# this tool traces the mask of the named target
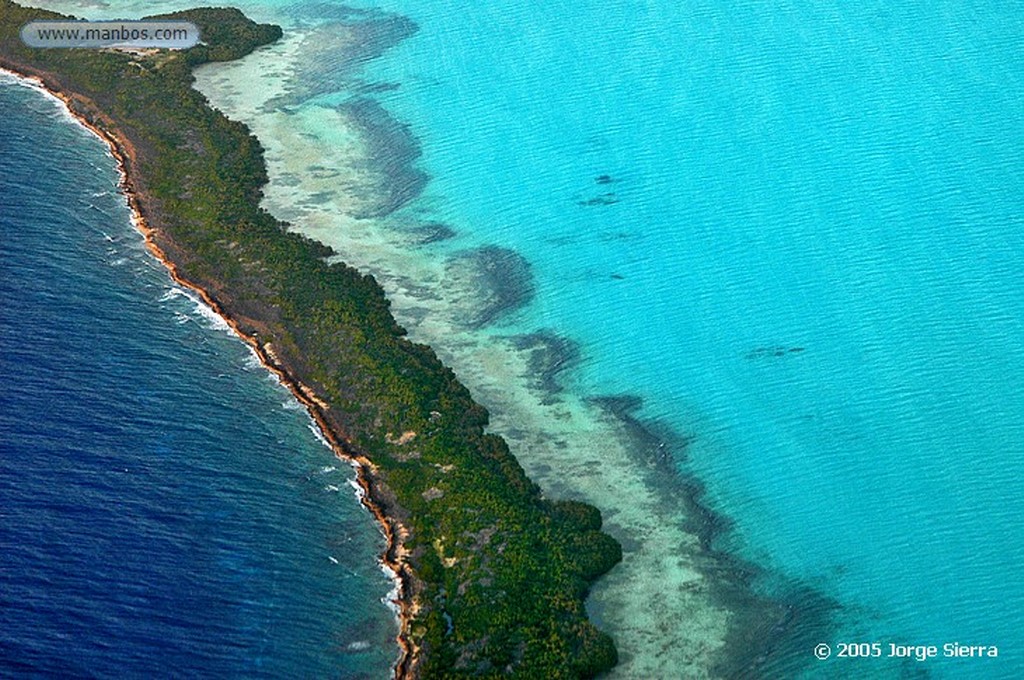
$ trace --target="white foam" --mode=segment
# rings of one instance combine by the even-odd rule
[[[204,321],[207,328],[228,333],[236,337],[237,335],[225,319],[216,312],[200,298],[194,294],[186,293],[186,296],[195,303],[195,312]]]
[[[63,100],[49,91],[36,78],[29,78],[0,67],[0,84],[24,87],[38,92],[48,101],[55,105],[52,114],[64,122],[72,123],[75,127],[84,131],[88,134],[103,141],[104,150],[108,156],[112,157],[108,144],[100,136],[72,114]]]
[[[622,539],[634,539],[624,561],[597,583],[591,596],[602,605],[604,626],[616,639],[624,658],[613,677],[670,676],[680,668],[711,668],[727,632],[732,613],[715,605],[702,570],[698,537],[686,532],[686,509],[666,502],[649,470],[637,463],[632,441],[621,423],[580,395],[567,390],[555,404],[538,390],[527,354],[490,333],[468,331],[461,322],[460,302],[470,303],[478,293],[470,276],[465,288],[454,289],[443,260],[415,249],[384,220],[355,220],[346,214],[344,186],[356,191],[360,188],[358,134],[338,132],[347,120],[327,107],[303,106],[289,112],[261,108],[268,99],[257,87],[239,91],[225,85],[227,73],[235,84],[268,72],[289,74],[288,52],[280,50],[271,55],[258,54],[230,65],[210,65],[199,71],[197,84],[215,106],[249,125],[265,146],[269,180],[263,205],[278,218],[292,220],[296,229],[335,248],[351,266],[374,274],[387,293],[397,320],[408,329],[411,339],[431,345],[492,415],[490,430],[503,435],[530,477],[554,495],[569,495],[594,504],[613,519],[607,527]],[[311,161],[332,163],[330,174],[308,172]],[[312,197],[326,193],[337,198],[325,201]]]
[[[248,371],[266,370],[254,348],[247,345],[249,352],[243,362],[243,368]]]
[[[333,450],[330,444],[323,435],[319,427],[311,417],[310,417],[307,423],[307,427],[314,435],[317,440],[326,447]]]
[[[357,478],[353,477],[348,479],[346,483],[353,489],[353,493],[360,506],[367,512],[370,513],[369,508],[366,507],[366,493],[363,487],[358,483]],[[386,539],[386,534],[383,527],[377,524],[378,529],[383,537]],[[354,474],[358,474],[357,464],[352,461],[352,466]]]
[[[397,575],[396,571],[382,561],[377,562],[381,569],[392,582],[392,588],[381,601],[391,610],[397,619],[400,617],[401,611],[400,599],[401,595],[401,581]]]
[[[175,316],[181,324],[180,318],[183,314],[188,320],[199,322],[206,328],[227,333],[233,337],[238,338],[237,334],[227,321],[216,312],[194,292],[178,285],[171,285],[157,301],[166,303],[184,297],[194,304],[190,314],[175,310]]]
[[[176,299],[185,295],[184,291],[179,286],[170,286],[158,300],[160,302],[167,302]]]

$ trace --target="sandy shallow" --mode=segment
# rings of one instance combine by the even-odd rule
[[[624,544],[624,562],[598,583],[589,602],[597,621],[615,637],[622,660],[612,677],[709,677],[728,632],[732,613],[715,596],[698,536],[683,529],[690,520],[683,502],[674,503],[657,478],[665,472],[636,451],[640,443],[625,422],[586,397],[559,388],[555,372],[572,362],[571,345],[546,332],[535,336],[513,336],[475,322],[500,295],[501,277],[482,280],[479,259],[463,255],[487,244],[451,242],[424,246],[423,232],[408,228],[409,217],[366,217],[387,195],[394,170],[371,156],[388,151],[374,135],[374,127],[337,104],[303,103],[292,84],[301,83],[316,30],[291,29],[281,43],[238,62],[206,66],[197,73],[197,86],[219,110],[249,125],[265,146],[270,182],[265,192],[265,207],[298,230],[334,247],[346,262],[375,275],[387,291],[396,316],[414,340],[430,344],[492,414],[492,430],[504,436],[529,475],[551,496],[583,499],[601,508],[608,530]],[[553,376],[546,380],[538,373],[545,361]]]

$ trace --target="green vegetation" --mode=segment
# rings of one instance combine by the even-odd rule
[[[72,97],[77,110],[99,128],[115,131],[133,147],[131,180],[156,241],[184,279],[205,290],[247,335],[268,346],[288,373],[328,403],[321,416],[354,453],[367,457],[375,467],[375,498],[388,515],[399,518],[410,534],[404,543],[419,584],[414,597],[420,606],[409,628],[409,640],[420,650],[418,672],[424,677],[503,676],[538,678],[590,677],[616,663],[614,643],[588,621],[582,604],[590,583],[622,559],[619,544],[602,532],[599,511],[582,503],[547,501],[526,475],[501,438],[484,432],[489,416],[428,347],[408,341],[390,313],[388,300],[374,278],[329,259],[330,249],[294,233],[257,205],[267,178],[260,145],[246,127],[213,110],[192,86],[191,68],[208,61],[235,59],[281,36],[280,28],[255,24],[233,9],[199,9],[167,15],[195,22],[205,43],[183,52],[142,55],[111,51],[28,49],[19,41],[18,30],[26,21],[60,16],[0,0],[0,66],[44,77],[49,85]]]

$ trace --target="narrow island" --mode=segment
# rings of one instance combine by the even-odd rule
[[[620,544],[602,531],[600,511],[582,502],[550,500],[529,480],[502,438],[485,432],[489,416],[429,347],[409,341],[390,313],[389,303],[375,279],[337,261],[331,249],[297,234],[259,206],[267,176],[260,144],[244,125],[227,119],[192,88],[192,69],[207,62],[237,59],[282,36],[277,26],[255,24],[235,9],[196,9],[160,16],[191,21],[201,29],[203,43],[182,52],[26,48],[18,30],[28,21],[69,17],[0,0],[0,67],[32,79],[62,99],[74,115],[108,143],[122,170],[124,193],[150,249],[168,268],[176,281],[194,290],[229,323],[307,408],[338,455],[354,463],[365,501],[389,540],[383,560],[399,579],[400,656],[394,672],[399,679],[474,676],[541,678],[593,677],[617,663],[615,643],[588,620],[583,604],[591,583],[621,560]]]

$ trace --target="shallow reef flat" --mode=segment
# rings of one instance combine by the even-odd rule
[[[393,156],[390,163],[367,157],[394,147],[409,148],[409,141],[365,140],[365,128],[315,99],[302,100],[294,94],[316,88],[322,94],[328,86],[304,85],[306,55],[326,31],[294,28],[280,44],[240,61],[206,66],[198,72],[197,86],[214,105],[249,125],[266,146],[269,178],[264,205],[275,215],[288,218],[300,232],[329,245],[344,261],[373,274],[385,289],[395,315],[414,340],[431,345],[491,414],[489,429],[505,438],[529,476],[550,496],[576,498],[601,508],[606,528],[623,546],[623,562],[598,582],[588,601],[590,610],[615,639],[621,658],[610,677],[709,677],[738,668],[751,669],[770,641],[786,634],[787,606],[754,596],[746,586],[751,568],[707,551],[708,512],[685,498],[696,490],[680,482],[677,473],[647,453],[651,438],[616,400],[596,401],[565,387],[566,372],[581,358],[572,341],[546,329],[521,333],[514,322],[521,307],[532,300],[534,283],[528,262],[513,250],[467,239],[458,233],[425,247],[414,239],[417,224],[432,224],[417,211],[428,195],[409,208],[371,219],[356,217],[347,206],[350,195],[363,202],[387,201],[387,175],[367,176],[364,167],[387,168],[397,182],[408,176],[412,153]],[[316,74],[341,93],[367,85],[346,63],[345,70]],[[682,438],[653,444],[666,455]],[[244,89],[238,84],[263,78],[265,86]],[[351,26],[330,31],[351,40]],[[334,198],[325,202],[308,200],[329,191]],[[391,127],[401,139],[409,131]],[[772,635],[743,635],[752,630]]]

